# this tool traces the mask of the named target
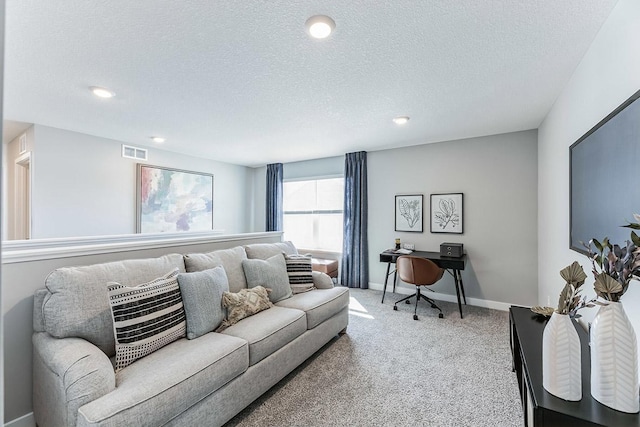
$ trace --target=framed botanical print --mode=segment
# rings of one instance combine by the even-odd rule
[[[410,195],[395,195],[395,231],[418,232],[423,232],[423,194],[414,194]]]
[[[463,193],[448,193],[446,194],[431,194],[431,199],[430,203],[431,211],[431,222],[430,231],[433,233],[444,233],[463,234]]]

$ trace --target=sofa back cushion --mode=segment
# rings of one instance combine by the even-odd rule
[[[299,253],[296,248],[290,240],[285,242],[269,243],[258,243],[244,246],[248,259],[262,259],[264,260],[278,254],[284,253],[288,255],[294,255]]]
[[[257,259],[247,259],[242,263],[246,277],[248,288],[253,288],[260,286],[271,290],[269,297],[270,301],[274,303],[291,297],[292,293],[287,272],[286,262],[282,253],[273,256],[265,260]]]
[[[184,272],[184,262],[181,254],[170,254],[158,258],[121,261],[77,267],[66,267],[55,270],[45,279],[45,286],[49,294],[44,299],[42,307],[43,328],[51,335],[58,338],[77,337],[85,339],[98,347],[110,357],[115,355],[115,343],[113,325],[107,290],[108,282],[115,282],[131,286],[150,281],[165,274],[175,268]]]
[[[242,266],[242,261],[248,257],[243,247],[239,246],[234,248],[214,251],[207,253],[200,253],[188,254],[184,256],[185,267],[187,272],[192,272],[208,270],[219,266],[223,267],[227,276],[229,284],[229,290],[232,292],[237,292],[247,287],[247,283],[245,277]]]

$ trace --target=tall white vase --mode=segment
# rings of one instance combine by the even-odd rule
[[[582,397],[581,366],[581,350],[579,337],[572,321],[568,315],[559,314],[554,312],[545,327],[543,335],[543,359],[543,387],[551,394],[568,401],[579,401]]]
[[[591,395],[599,402],[618,411],[629,413],[636,413],[640,412],[639,395],[637,346],[636,334],[620,302],[612,302],[605,306],[601,306],[591,326],[590,336],[591,356]]]

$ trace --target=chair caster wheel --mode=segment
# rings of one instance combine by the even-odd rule
[[[398,310],[397,306],[394,305],[393,308],[394,311],[397,311]]]
[[[406,304],[411,304],[411,301],[410,300],[406,300],[405,303]]]
[[[431,306],[431,308],[436,309],[436,307],[433,303]]]
[[[413,318],[414,320],[418,320],[418,316],[416,315],[414,315]]]
[[[439,313],[439,316],[438,317],[442,319],[443,317],[444,319],[443,313]]]

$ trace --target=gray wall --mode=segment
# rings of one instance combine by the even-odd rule
[[[265,231],[266,227],[266,167],[260,167],[252,169],[252,185],[253,203],[251,227],[252,227],[250,231],[255,232]]]
[[[537,131],[527,131],[368,153],[369,203],[369,252],[370,280],[374,285],[384,283],[386,265],[379,263],[379,252],[393,246],[397,236],[403,242],[415,244],[416,249],[438,251],[442,242],[462,242],[468,255],[468,263],[463,273],[463,280],[467,298],[479,299],[475,304],[492,306],[491,301],[513,304],[534,304],[537,299],[537,140]],[[429,220],[430,193],[464,193],[464,234],[431,234]],[[424,233],[395,232],[394,196],[399,194],[424,194]],[[433,289],[442,294],[456,294],[451,277],[447,274]]]
[[[121,142],[35,124],[34,139],[32,229],[32,238],[70,237],[135,233],[136,221],[136,160],[121,158]],[[250,201],[251,169],[244,167],[175,153],[155,148],[149,148],[149,160],[144,163],[214,174],[214,229],[230,233],[240,233],[250,231],[250,210],[246,208]]]
[[[169,253],[181,253],[204,252],[258,242],[274,242],[282,240],[280,233],[269,233],[271,235],[214,237],[215,243],[178,246],[174,247],[119,252],[14,263],[3,263],[1,280],[3,287],[2,301],[3,305],[4,357],[4,394],[5,422],[16,419],[32,412],[32,350],[31,337],[33,330],[33,294],[36,289],[43,288],[46,276],[54,269],[65,266],[85,265],[126,259],[156,257]]]
[[[545,305],[550,304],[555,306],[563,284],[558,274],[561,269],[574,261],[580,262],[587,273],[592,269],[586,257],[569,249],[569,146],[578,139],[640,88],[640,16],[640,3],[636,0],[619,0],[567,84],[539,128],[539,156],[538,209],[539,225],[538,302]],[[622,300],[628,316],[636,329],[636,333],[640,332],[640,283],[633,281]],[[592,278],[590,274],[582,292],[590,298],[594,296]],[[617,182],[615,171],[612,171],[611,185],[638,185],[637,181],[633,183]],[[581,310],[586,322],[594,316],[595,309]],[[627,219],[631,219],[632,212],[627,212]],[[616,218],[621,225],[625,218]]]
[[[293,180],[302,178],[306,178],[310,179],[337,176],[342,176],[344,173],[344,164],[345,160],[344,156],[337,156],[335,157],[323,158],[306,161],[294,162],[283,164],[283,180]]]
[[[368,152],[369,228],[369,260],[371,288],[382,289],[386,267],[378,258],[379,252],[393,246],[395,237],[400,237],[403,242],[414,243],[417,249],[438,251],[441,242],[462,242],[469,255],[469,262],[463,276],[467,296],[478,300],[473,303],[495,307],[504,305],[484,304],[492,301],[508,304],[535,304],[537,296],[537,131],[531,130],[522,132],[373,152]],[[430,233],[428,218],[430,193],[464,192],[464,235]],[[424,194],[425,224],[423,233],[394,232],[394,195],[408,193]],[[343,174],[344,156],[284,164],[284,179]],[[264,185],[265,168],[256,168],[254,174],[255,214],[254,231],[264,230]],[[447,276],[435,288],[439,293],[455,295],[452,279]]]

